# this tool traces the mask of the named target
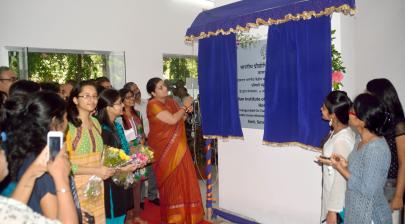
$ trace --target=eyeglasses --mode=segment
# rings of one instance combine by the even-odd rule
[[[7,81],[14,82],[18,80],[18,78],[16,77],[13,77],[9,78],[0,78],[0,81]]]
[[[113,106],[122,106],[124,104],[120,102],[121,103],[115,103],[111,105]]]
[[[356,113],[352,111],[350,111],[348,112],[349,116],[352,115],[352,116],[356,116]]]
[[[131,100],[129,99],[135,99],[135,96],[125,96],[125,99]]]
[[[84,99],[87,100],[93,99],[94,100],[98,100],[99,96],[84,95],[80,96],[77,96],[82,98]]]

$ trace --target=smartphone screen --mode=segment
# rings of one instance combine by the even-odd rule
[[[50,136],[48,137],[49,141],[48,146],[49,147],[50,159],[51,160],[53,161],[59,152],[61,148],[61,137],[57,136]]]

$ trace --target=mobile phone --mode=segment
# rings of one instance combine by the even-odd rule
[[[49,160],[53,161],[60,151],[61,148],[63,144],[63,132],[57,131],[49,131],[47,135],[47,143],[49,150]]]
[[[321,155],[320,158],[328,160],[332,160],[330,159],[332,158],[328,157]]]

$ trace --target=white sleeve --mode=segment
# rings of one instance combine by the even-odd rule
[[[342,175],[339,172],[335,171],[334,174],[334,178],[332,186],[330,193],[330,196],[327,202],[327,206],[326,207],[328,211],[338,212],[342,211],[344,206],[345,200],[346,185],[346,181]],[[334,147],[333,152],[341,155],[345,157],[346,159],[353,148],[354,143],[349,143],[351,142],[346,139],[341,139],[343,140],[337,140],[333,146]]]

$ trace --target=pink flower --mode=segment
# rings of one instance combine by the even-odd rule
[[[333,83],[341,83],[342,79],[343,81],[344,76],[342,72],[340,71],[334,71],[332,74],[332,79]]]

